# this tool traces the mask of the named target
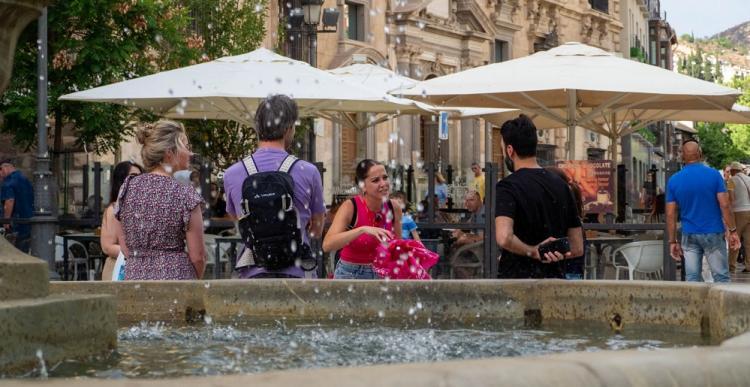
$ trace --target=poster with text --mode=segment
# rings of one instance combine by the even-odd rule
[[[577,182],[581,189],[583,198],[584,213],[614,213],[614,200],[612,168],[613,164],[611,160],[576,160],[572,161],[558,161],[557,166],[563,170],[573,181]]]

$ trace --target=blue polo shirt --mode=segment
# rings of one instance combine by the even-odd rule
[[[4,201],[10,199],[14,199],[14,205],[12,214],[4,214],[5,217],[10,217],[16,219],[27,219],[33,217],[33,202],[34,198],[32,185],[29,180],[18,171],[14,171],[3,180],[0,190],[0,201]],[[13,231],[17,232],[20,237],[29,237],[31,230],[31,225],[27,223],[23,224],[12,224]]]
[[[682,170],[670,178],[667,186],[666,203],[676,203],[679,209],[680,218],[682,222],[682,234],[691,234],[724,233],[724,227],[720,208],[717,198],[718,193],[726,192],[724,180],[718,171],[709,167],[702,163],[695,163],[684,166]]]

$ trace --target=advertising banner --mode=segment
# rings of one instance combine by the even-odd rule
[[[614,200],[612,167],[613,163],[611,160],[574,160],[572,161],[558,161],[556,166],[563,170],[568,176],[580,186],[583,198],[584,213],[614,213]]]

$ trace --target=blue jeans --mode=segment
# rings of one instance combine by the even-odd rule
[[[371,265],[362,265],[349,263],[342,260],[340,260],[336,266],[334,274],[334,279],[376,279],[376,276]]]
[[[686,280],[692,282],[702,282],[702,260],[705,255],[715,282],[730,282],[728,267],[728,253],[726,244],[723,233],[709,233],[705,234],[682,234],[681,245],[683,250]]]

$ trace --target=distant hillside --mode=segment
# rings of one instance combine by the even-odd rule
[[[742,46],[740,47],[750,48],[750,21],[748,21],[743,23],[736,26],[732,27],[713,36],[712,38],[718,38],[725,37],[736,46]]]

